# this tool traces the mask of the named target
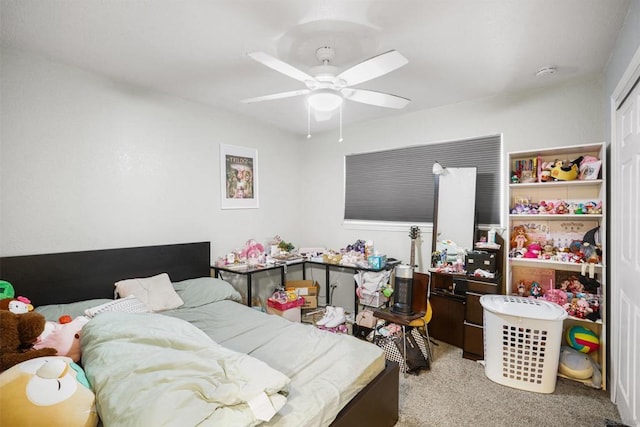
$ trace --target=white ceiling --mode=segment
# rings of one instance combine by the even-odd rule
[[[280,74],[246,57],[247,52],[264,51],[307,72],[317,64],[315,49],[330,44],[337,54],[333,63],[341,70],[377,54],[395,48],[410,61],[407,66],[356,87],[396,94],[413,100],[404,110],[393,110],[346,101],[342,118],[345,124],[506,93],[552,85],[582,76],[602,73],[626,14],[627,0],[317,0],[1,0],[1,46],[29,51],[65,63],[103,74],[117,80],[147,87],[267,122],[296,134],[307,135],[307,119],[304,96],[244,105],[240,99],[304,88],[302,83]],[[338,128],[337,114],[330,121],[311,124],[313,132]],[[536,70],[547,65],[557,66],[557,73],[545,78],[535,77]]]

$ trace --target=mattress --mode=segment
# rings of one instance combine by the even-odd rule
[[[268,315],[233,301],[223,300],[196,307],[168,311],[163,314],[186,320],[206,333],[216,342],[232,350],[251,355],[291,378],[287,403],[266,425],[280,426],[329,425],[344,406],[377,375],[384,370],[385,362],[383,351],[376,346],[348,335],[336,334],[320,330],[309,324],[296,323],[274,315]]]

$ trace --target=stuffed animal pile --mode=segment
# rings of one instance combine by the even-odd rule
[[[3,371],[21,362],[43,356],[52,356],[57,354],[57,350],[53,348],[46,348],[34,349],[33,346],[37,339],[45,329],[46,320],[42,315],[36,312],[29,312],[18,314],[12,312],[8,310],[0,310],[0,329],[2,332],[0,339],[0,371]]]

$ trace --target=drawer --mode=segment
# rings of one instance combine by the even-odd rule
[[[473,293],[467,293],[466,305],[465,310],[465,321],[469,323],[475,324],[481,326],[483,325],[483,308],[480,301],[481,294]]]
[[[498,284],[489,282],[485,282],[476,280],[468,279],[467,282],[467,291],[472,292],[476,292],[482,294],[498,294]]]
[[[484,358],[484,352],[483,329],[482,327],[465,322],[464,327],[464,342],[463,349],[464,353],[472,354],[479,357],[480,359]]]

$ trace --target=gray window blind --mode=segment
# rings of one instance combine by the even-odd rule
[[[465,140],[408,147],[382,151],[347,155],[345,159],[345,219],[350,220],[394,221],[405,222],[433,222],[434,186],[433,164],[436,160],[444,167],[476,167],[478,172],[476,191],[476,206],[479,224],[500,224],[500,177],[501,137],[497,135]]]

